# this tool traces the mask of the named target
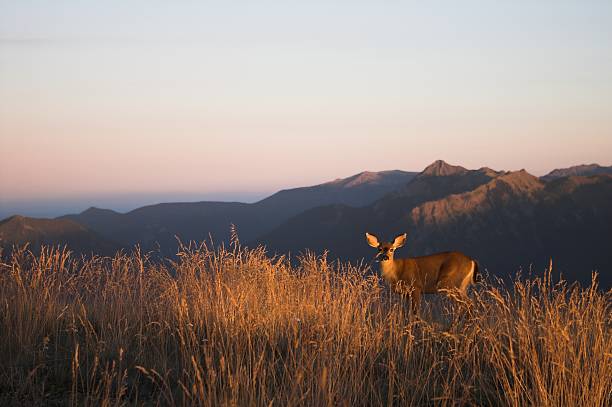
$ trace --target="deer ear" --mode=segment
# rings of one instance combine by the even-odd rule
[[[396,249],[401,247],[404,246],[405,242],[406,242],[407,234],[405,233],[403,234],[398,236],[394,239],[393,246]]]
[[[368,244],[372,247],[376,248],[379,246],[379,242],[377,237],[373,235],[366,232],[366,239]]]

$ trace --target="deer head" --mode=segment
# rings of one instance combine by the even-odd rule
[[[366,239],[368,244],[372,247],[379,249],[375,259],[379,262],[386,261],[393,261],[394,251],[404,245],[406,241],[407,235],[406,233],[399,235],[391,242],[379,242],[379,239],[374,235],[366,232]]]

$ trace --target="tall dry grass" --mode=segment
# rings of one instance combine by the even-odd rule
[[[141,253],[118,254],[113,258],[74,259],[66,250],[45,249],[38,255],[19,249],[0,269],[0,405],[308,405],[415,405],[612,406],[612,340],[611,291],[552,284],[549,280],[516,281],[508,290],[487,282],[471,291],[471,304],[427,298],[420,318],[413,317],[404,301],[383,287],[377,276],[368,276],[361,267],[328,264],[325,257],[305,256],[297,267],[282,258],[270,259],[262,249],[248,250],[235,245],[229,249],[208,250],[205,246],[182,248],[177,262],[154,263]]]

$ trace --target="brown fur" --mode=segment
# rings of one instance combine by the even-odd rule
[[[394,259],[394,250],[404,245],[406,238],[406,234],[396,237],[392,243],[384,242],[379,242],[376,236],[366,233],[366,238],[369,245],[379,250],[377,257],[380,261],[380,269],[382,277],[397,291],[404,292],[404,285],[411,289],[412,302],[415,310],[419,307],[422,293],[437,293],[456,289],[460,294],[465,296],[469,285],[475,283],[475,276],[478,269],[476,261],[460,252],[446,252],[425,256],[401,259]]]

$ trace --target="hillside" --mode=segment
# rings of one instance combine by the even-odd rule
[[[599,270],[604,285],[612,285],[612,256],[608,248],[612,231],[612,175],[579,176],[562,174],[602,171],[605,167],[592,165],[552,171],[553,176],[538,178],[523,170],[511,172],[493,170],[485,167],[473,170],[438,160],[419,173],[396,171],[368,172],[314,186],[284,190],[253,204],[234,202],[165,203],[142,207],[124,214],[93,207],[77,215],[68,215],[58,219],[57,229],[41,221],[19,227],[10,225],[10,241],[27,241],[52,243],[71,242],[79,249],[105,251],[109,247],[140,245],[144,250],[158,250],[162,256],[176,255],[177,236],[183,241],[212,239],[216,244],[229,241],[230,225],[236,225],[241,241],[251,246],[265,245],[271,253],[298,253],[309,249],[318,252],[329,250],[332,258],[355,261],[369,260],[373,254],[363,240],[363,233],[368,230],[384,239],[408,231],[408,243],[399,256],[420,255],[447,250],[461,250],[478,259],[484,269],[503,277],[520,269],[542,270],[552,256],[559,270],[565,272],[568,278],[587,282],[592,270]]]
[[[584,176],[597,175],[612,174],[612,166],[605,167],[597,164],[589,164],[587,165],[579,165],[566,168],[556,169],[541,178],[542,180],[547,181],[565,177],[574,176]]]
[[[416,172],[392,171],[372,172],[366,171],[347,178],[336,180],[315,186],[282,190],[256,203],[255,206],[264,210],[291,216],[302,212],[308,209],[326,205],[333,205],[338,204],[356,207],[366,206],[389,193],[407,184],[418,174]]]
[[[415,226],[423,228],[434,227],[449,223],[462,216],[470,216],[474,217],[496,209],[509,208],[516,212],[528,207],[536,201],[538,192],[544,188],[544,184],[535,177],[522,170],[515,172],[507,173],[493,179],[489,182],[470,191],[458,194],[451,194],[439,200],[428,201],[414,208],[402,221],[409,221]]]
[[[332,206],[312,209],[289,220],[259,240],[273,251],[298,251],[308,248],[318,251],[329,249],[331,253],[343,259],[356,261],[362,258],[369,259],[373,254],[363,241],[363,231],[367,230],[388,238],[405,231],[409,233],[408,242],[400,256],[422,255],[444,250],[462,250],[478,259],[490,272],[502,276],[515,273],[518,269],[542,271],[551,256],[568,278],[588,282],[591,270],[598,270],[605,285],[611,285],[612,254],[608,248],[612,231],[612,176],[567,177],[546,183],[523,170],[509,173],[458,169],[451,171],[421,173],[401,191],[390,194],[368,207],[356,209],[343,206]]]
[[[294,264],[288,259],[269,258],[260,250],[234,247],[230,250],[185,249],[174,262],[156,262],[137,253],[117,255],[112,262],[97,258],[74,262],[64,253],[53,251],[39,256],[28,252],[0,263],[0,405],[7,406],[281,406],[610,406],[612,399],[612,316],[609,303],[612,292],[586,287],[557,285],[546,279],[513,280],[507,287],[487,278],[471,289],[469,303],[449,300],[441,296],[427,296],[415,317],[403,297],[391,294],[376,278],[364,278],[364,267],[329,262],[323,257],[307,256]]]
[[[453,194],[469,191],[488,182],[499,174],[488,169],[470,170],[457,166],[453,166],[439,160],[427,167],[407,184],[390,193],[368,206],[360,208],[355,208],[344,205],[332,205],[314,208],[292,218],[262,237],[256,242],[267,245],[273,251],[283,252],[310,249],[317,251],[328,249],[341,258],[354,260],[371,256],[370,250],[362,245],[363,232],[367,230],[376,231],[382,235],[390,235],[403,231],[400,220],[406,218],[412,209],[423,203],[439,199]]]
[[[421,173],[416,175],[412,181],[385,196],[373,203],[374,216],[390,224],[395,223],[404,216],[412,208],[424,202],[439,199],[446,196],[471,190],[502,174],[486,168],[475,170],[468,170],[459,166],[450,165],[443,161],[439,160],[426,167]]]
[[[16,215],[0,221],[0,246],[5,250],[10,250],[13,245],[22,245],[29,242],[31,248],[36,250],[42,245],[66,245],[74,252],[85,254],[95,253],[109,255],[118,250],[120,246],[103,238],[96,233],[73,221],[64,219],[42,219],[30,218]]]
[[[349,177],[314,186],[284,190],[253,204],[230,202],[165,203],[142,207],[124,214],[104,209],[91,208],[79,214],[62,216],[61,219],[70,219],[95,231],[106,238],[130,246],[138,243],[145,249],[160,249],[166,255],[173,255],[176,251],[176,235],[184,241],[195,240],[199,241],[208,240],[211,235],[216,243],[229,240],[230,225],[235,224],[242,240],[250,241],[273,229],[284,221],[308,209],[330,204],[343,204],[355,206],[367,205],[391,191],[407,183],[414,177],[415,173],[400,171],[384,171],[382,172],[365,172]]]

